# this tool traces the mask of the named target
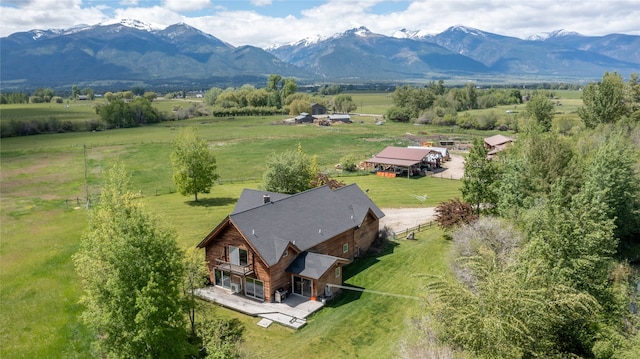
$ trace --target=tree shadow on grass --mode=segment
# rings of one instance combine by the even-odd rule
[[[222,197],[223,198],[217,197],[213,198],[202,198],[197,201],[187,201],[186,203],[191,206],[196,207],[205,207],[224,206],[238,202],[238,198]]]

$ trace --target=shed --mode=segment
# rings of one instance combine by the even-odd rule
[[[380,176],[393,177],[406,174],[407,177],[419,174],[421,169],[433,166],[429,162],[429,156],[433,151],[428,149],[420,148],[413,148],[389,146],[373,157],[364,162],[369,167],[376,168],[376,174]]]
[[[334,114],[328,116],[328,119],[332,121],[340,121],[346,123],[350,123],[352,122],[349,114]]]
[[[484,146],[488,151],[487,158],[490,159],[497,153],[504,149],[510,144],[514,142],[514,139],[509,137],[498,134],[484,139]]]
[[[311,114],[314,115],[322,115],[326,114],[326,110],[325,106],[322,105],[317,103],[312,103],[310,104],[311,108]]]
[[[312,123],[317,119],[308,113],[304,113],[304,112],[300,114],[301,115],[295,117],[295,122],[296,124],[303,123]]]

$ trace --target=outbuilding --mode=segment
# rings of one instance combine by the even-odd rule
[[[389,177],[393,177],[404,176],[408,177],[420,175],[423,170],[433,169],[439,167],[440,163],[436,158],[441,155],[439,153],[430,149],[422,148],[413,148],[389,146],[373,157],[365,161],[366,166],[375,170],[378,176]]]

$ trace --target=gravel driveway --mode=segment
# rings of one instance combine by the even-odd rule
[[[380,221],[380,227],[387,226],[396,232],[404,230],[431,221],[435,219],[435,207],[427,207],[425,208],[380,208],[386,214]],[[458,179],[462,179],[464,172],[464,157],[456,154],[451,154],[451,160],[443,164],[444,170],[434,175],[436,177],[440,177]]]
[[[386,214],[380,221],[380,228],[386,226],[390,228],[395,232],[401,231],[433,220],[435,219],[435,207],[429,207],[425,208],[380,208]]]

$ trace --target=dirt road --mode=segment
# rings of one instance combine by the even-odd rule
[[[431,221],[435,218],[435,207],[428,207],[426,208],[380,208],[386,214],[380,221],[380,228],[386,226],[397,232]]]

